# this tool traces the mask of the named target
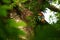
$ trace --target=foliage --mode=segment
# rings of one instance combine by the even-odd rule
[[[60,0],[2,0],[0,1],[0,40],[23,40],[19,36],[23,35],[24,36],[25,35],[25,32],[18,28],[19,26],[26,26],[26,25],[31,26],[34,29],[32,30],[34,32],[34,37],[32,39],[30,38],[31,40],[60,40],[60,35],[59,34],[60,34],[60,25],[59,24],[60,24],[60,15],[58,11],[56,15],[57,17],[59,19],[57,23],[54,23],[54,24],[50,24],[44,20],[42,23],[41,20],[38,20],[41,19],[41,17],[38,18],[39,15],[38,14],[39,14],[39,11],[41,13],[41,12],[44,12],[46,8],[49,8],[50,7],[50,3],[58,1],[58,3],[60,4]],[[15,11],[17,12],[18,11],[17,15],[20,15],[19,17],[21,17],[22,14],[24,16],[22,12],[25,12],[23,10],[25,10],[25,8],[32,12],[33,16],[28,16],[25,18],[30,21],[29,21],[25,23],[25,20],[19,21],[19,22],[16,22],[15,19],[12,18],[10,18],[10,15],[9,16],[11,10],[13,10],[15,8],[16,10]],[[19,7],[19,4],[22,4],[20,6],[23,5],[22,8],[24,8],[24,9],[21,9],[21,7]],[[21,12],[20,14],[18,13]],[[17,7],[17,9],[15,7]],[[18,10],[16,11],[16,10]],[[13,11],[12,11],[13,12]],[[29,13],[28,13],[29,14]],[[24,18],[23,19],[24,19]]]
[[[14,3],[12,4],[11,2],[16,0],[11,0],[13,1],[9,0],[2,0],[0,3],[0,40],[21,40],[19,39],[23,40],[20,38],[19,37],[19,36],[24,35],[25,35],[24,31],[23,31],[20,29],[18,29],[18,26],[25,26],[26,25],[23,21],[20,23],[15,23],[17,22],[13,19],[9,18],[8,17],[9,12],[7,11],[13,9],[13,6],[16,4]],[[21,25],[21,23],[22,23],[22,24]]]

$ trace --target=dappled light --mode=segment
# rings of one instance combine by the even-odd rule
[[[0,0],[0,40],[60,40],[60,0]]]

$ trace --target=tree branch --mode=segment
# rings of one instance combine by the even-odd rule
[[[48,8],[53,11],[58,12],[60,12],[60,9],[54,6],[55,5],[50,5]]]

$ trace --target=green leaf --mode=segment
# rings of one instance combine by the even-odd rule
[[[7,16],[7,10],[11,9],[12,8],[8,5],[0,5],[0,16]]]
[[[11,3],[11,0],[1,0],[5,3]]]
[[[58,0],[59,5],[60,4],[60,0]]]
[[[25,33],[24,31],[14,27],[6,27],[6,29],[10,37],[11,36],[22,35],[26,34]]]
[[[7,10],[11,9],[11,5],[5,5],[1,6],[3,9]]]
[[[20,3],[24,3],[28,0],[20,0]]]
[[[17,27],[16,22],[14,19],[8,19],[7,21],[7,25],[11,27]]]
[[[18,24],[16,25],[21,26],[26,26],[26,23],[23,21],[21,21],[16,23]]]
[[[6,9],[0,7],[0,16],[7,16],[7,12]]]
[[[26,23],[23,21],[17,22],[13,19],[8,19],[7,21],[7,25],[11,27],[17,27],[22,26],[26,26]]]

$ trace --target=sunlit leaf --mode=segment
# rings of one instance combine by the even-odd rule
[[[23,3],[27,1],[28,0],[20,0],[21,3]]]
[[[26,26],[26,23],[23,21],[21,21],[16,23],[18,24],[16,25],[21,26]]]
[[[16,21],[12,19],[8,19],[7,21],[7,25],[11,27],[16,27],[17,25],[16,26]]]

